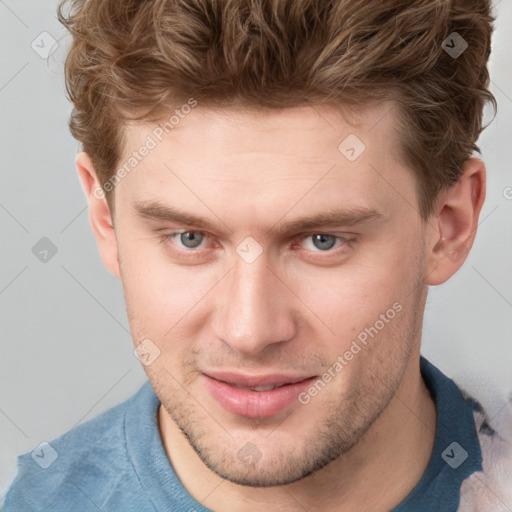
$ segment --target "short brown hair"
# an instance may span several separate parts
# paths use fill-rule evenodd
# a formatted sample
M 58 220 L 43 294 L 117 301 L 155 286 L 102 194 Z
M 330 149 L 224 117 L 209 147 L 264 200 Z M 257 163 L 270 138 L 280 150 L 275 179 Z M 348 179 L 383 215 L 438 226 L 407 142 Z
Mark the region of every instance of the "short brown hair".
M 484 105 L 490 101 L 496 113 L 496 100 L 488 89 L 489 75 L 487 68 L 494 19 L 489 0 L 66 0 L 62 0 L 58 9 L 58 17 L 74 37 L 65 65 L 66 88 L 74 105 L 69 129 L 93 160 L 102 187 L 114 173 L 123 147 L 124 121 L 154 121 L 192 97 L 201 105 L 216 107 L 235 106 L 276 109 L 313 104 L 363 105 L 368 101 L 393 100 L 397 106 L 400 129 L 401 157 L 415 173 L 420 216 L 426 221 L 433 211 L 438 194 L 459 179 L 463 162 L 479 149 L 476 142 L 481 131 Z M 445 51 L 456 44 L 468 44 L 460 56 Z M 112 191 L 106 198 L 113 210 Z

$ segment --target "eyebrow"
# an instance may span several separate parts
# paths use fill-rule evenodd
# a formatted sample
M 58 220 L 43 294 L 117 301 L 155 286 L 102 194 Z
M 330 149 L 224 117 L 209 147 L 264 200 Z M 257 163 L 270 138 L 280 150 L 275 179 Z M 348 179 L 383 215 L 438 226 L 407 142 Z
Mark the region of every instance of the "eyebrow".
M 284 235 L 314 228 L 348 226 L 373 223 L 387 218 L 382 212 L 374 208 L 358 206 L 351 209 L 333 209 L 307 217 L 284 222 L 279 222 L 267 231 L 272 235 Z M 136 213 L 141 217 L 153 220 L 179 223 L 188 226 L 193 226 L 215 231 L 220 230 L 218 226 L 207 219 L 188 212 L 184 212 L 172 207 L 155 201 L 145 202 L 136 201 L 133 205 Z

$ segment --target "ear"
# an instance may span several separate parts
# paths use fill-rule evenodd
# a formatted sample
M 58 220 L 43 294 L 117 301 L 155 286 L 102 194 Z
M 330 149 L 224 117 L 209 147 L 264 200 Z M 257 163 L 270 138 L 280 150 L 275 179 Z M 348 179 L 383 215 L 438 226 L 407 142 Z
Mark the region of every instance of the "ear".
M 427 262 L 425 270 L 425 285 L 438 285 L 443 283 L 456 273 L 466 259 L 475 239 L 479 216 L 485 199 L 486 191 L 486 171 L 484 163 L 479 158 L 471 158 L 464 162 L 462 169 L 463 173 L 458 181 L 447 190 L 441 193 L 434 213 L 429 220 L 428 224 L 427 249 Z
M 89 204 L 89 216 L 93 233 L 96 239 L 100 254 L 103 261 L 108 270 L 118 278 L 120 277 L 119 269 L 118 250 L 115 232 L 111 213 L 105 198 L 105 194 L 98 179 L 96 171 L 88 154 L 83 151 L 76 156 L 76 165 L 81 182 Z

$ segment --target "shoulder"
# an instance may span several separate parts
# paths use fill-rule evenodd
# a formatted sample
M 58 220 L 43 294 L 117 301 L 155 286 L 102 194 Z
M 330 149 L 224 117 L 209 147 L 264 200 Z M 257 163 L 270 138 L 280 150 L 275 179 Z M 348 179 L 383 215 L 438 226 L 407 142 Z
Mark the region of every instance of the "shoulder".
M 501 403 L 505 403 L 492 414 L 487 411 L 491 409 L 491 399 L 478 400 L 461 388 L 462 395 L 472 406 L 475 426 L 482 452 L 482 471 L 475 472 L 463 482 L 461 489 L 461 500 L 459 511 L 468 512 L 510 512 L 512 508 L 512 392 L 508 397 L 502 398 Z
M 147 382 L 138 392 L 125 401 L 54 439 L 39 445 L 31 451 L 18 456 L 17 460 L 18 472 L 5 498 L 4 512 L 28 510 L 61 510 L 60 504 L 73 497 L 75 504 L 78 496 L 82 496 L 84 503 L 88 502 L 92 510 L 97 510 L 117 483 L 121 474 L 126 473 L 131 464 L 127 452 L 125 443 L 124 426 L 126 411 L 138 401 L 142 399 Z M 60 503 L 58 508 L 53 508 L 52 503 L 57 507 L 56 500 Z

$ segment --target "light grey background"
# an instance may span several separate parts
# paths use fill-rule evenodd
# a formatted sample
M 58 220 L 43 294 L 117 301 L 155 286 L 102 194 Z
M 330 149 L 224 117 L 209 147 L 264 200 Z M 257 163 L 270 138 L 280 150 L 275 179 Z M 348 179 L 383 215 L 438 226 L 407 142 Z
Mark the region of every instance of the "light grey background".
M 0 192 L 1 259 L 0 264 L 0 314 L 1 342 L 0 379 L 0 498 L 16 474 L 16 455 L 32 449 L 131 396 L 146 379 L 138 360 L 134 356 L 120 283 L 103 267 L 89 224 L 86 202 L 73 162 L 79 146 L 69 134 L 67 124 L 71 108 L 65 94 L 62 66 L 67 44 L 64 30 L 55 18 L 57 0 L 0 0 L 0 169 L 2 181 Z M 502 0 L 496 4 L 497 21 L 490 66 L 493 90 L 499 105 L 499 114 L 479 140 L 488 171 L 488 193 L 474 247 L 460 271 L 447 283 L 431 289 L 425 315 L 423 354 L 442 370 L 480 398 L 487 399 L 491 414 L 498 414 L 512 396 L 512 342 L 512 202 L 503 191 L 512 186 L 512 60 L 512 1 Z M 31 249 L 43 237 L 48 237 L 59 250 L 46 264 L 36 258 Z M 42 54 L 49 46 L 40 42 L 44 31 L 60 43 L 58 48 L 46 61 L 30 46 L 35 39 Z

